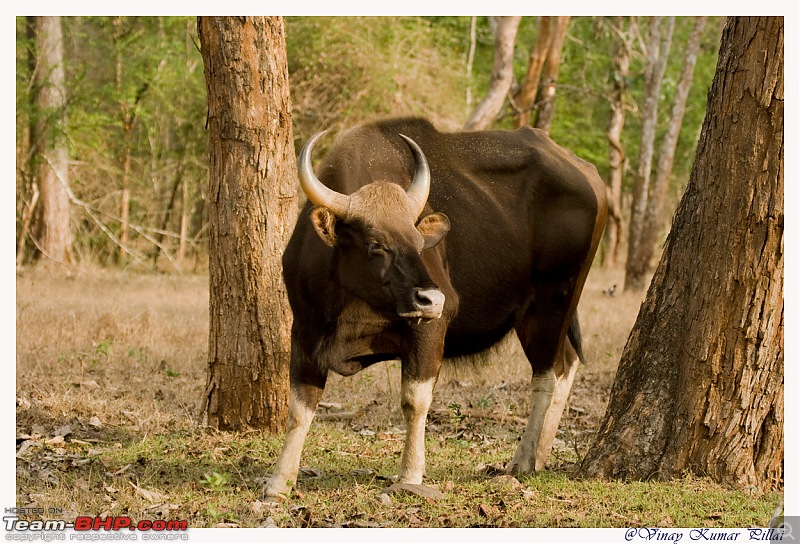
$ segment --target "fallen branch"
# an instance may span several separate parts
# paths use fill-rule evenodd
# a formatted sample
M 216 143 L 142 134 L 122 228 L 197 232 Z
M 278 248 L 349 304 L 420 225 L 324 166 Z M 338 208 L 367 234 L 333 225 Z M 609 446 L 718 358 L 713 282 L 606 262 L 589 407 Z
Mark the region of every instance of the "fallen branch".
M 460 412 L 467 417 L 478 419 L 486 419 L 504 422 L 509 422 L 522 425 L 527 425 L 527 419 L 517 416 L 505 414 L 498 414 L 487 412 L 476 411 L 467 409 L 464 409 Z
M 508 422 L 521 425 L 527 425 L 527 419 L 517 416 L 506 414 L 502 414 L 466 409 L 462 408 L 459 413 L 463 416 L 475 419 L 485 419 L 503 422 Z M 436 412 L 437 416 L 444 418 L 451 417 L 452 413 L 448 411 L 441 410 Z

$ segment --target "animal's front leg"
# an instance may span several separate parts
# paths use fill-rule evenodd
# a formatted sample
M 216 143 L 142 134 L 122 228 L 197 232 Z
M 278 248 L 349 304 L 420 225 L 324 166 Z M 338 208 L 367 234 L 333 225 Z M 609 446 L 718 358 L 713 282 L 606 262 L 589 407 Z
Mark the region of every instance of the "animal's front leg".
M 306 437 L 325 386 L 327 373 L 321 371 L 314 365 L 306 363 L 300 348 L 296 345 L 293 332 L 292 358 L 290 372 L 291 385 L 286 434 L 283 447 L 273 469 L 272 474 L 262 490 L 262 496 L 270 498 L 282 498 L 287 495 L 296 481 L 300 463 L 300 458 Z
M 274 467 L 271 475 L 262 492 L 262 496 L 270 498 L 282 498 L 287 495 L 296 481 L 299 469 L 300 459 L 304 443 L 316 409 L 316 402 L 309 403 L 302 397 L 306 395 L 299 394 L 293 386 L 290 398 L 286 433 L 283 447 Z
M 404 372 L 402 381 L 401 404 L 407 431 L 399 476 L 399 482 L 403 483 L 420 484 L 425 472 L 425 428 L 427 415 L 432 399 L 434 386 L 436 381 L 435 377 L 422 380 L 417 380 L 408 376 Z

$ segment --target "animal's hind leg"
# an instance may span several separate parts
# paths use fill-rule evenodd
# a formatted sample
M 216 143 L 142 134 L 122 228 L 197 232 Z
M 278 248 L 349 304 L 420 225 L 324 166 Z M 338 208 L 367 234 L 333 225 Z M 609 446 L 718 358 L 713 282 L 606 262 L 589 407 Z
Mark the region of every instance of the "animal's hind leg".
M 559 355 L 554 367 L 555 379 L 555 385 L 550 405 L 545 415 L 536 451 L 535 470 L 540 471 L 545 469 L 548 461 L 557 430 L 569 397 L 573 383 L 580 361 L 575 351 L 570 343 L 565 341 L 563 350 Z
M 509 473 L 516 475 L 523 475 L 535 472 L 536 464 L 536 454 L 545 419 L 545 415 L 549 407 L 555 386 L 555 375 L 552 368 L 533 376 L 531 382 L 531 407 L 527 425 L 514 456 L 507 469 Z
M 514 456 L 507 468 L 508 472 L 517 475 L 535 473 L 537 453 L 548 442 L 547 433 L 544 433 L 546 418 L 557 384 L 555 362 L 556 355 L 561 351 L 566 332 L 568 299 L 565 300 L 563 289 L 561 297 L 551 292 L 547 298 L 539 294 L 539 305 L 535 308 L 531 308 L 517 327 L 516 331 L 532 368 L 531 391 L 531 407 L 527 425 Z M 552 442 L 552 437 L 546 445 L 548 452 Z

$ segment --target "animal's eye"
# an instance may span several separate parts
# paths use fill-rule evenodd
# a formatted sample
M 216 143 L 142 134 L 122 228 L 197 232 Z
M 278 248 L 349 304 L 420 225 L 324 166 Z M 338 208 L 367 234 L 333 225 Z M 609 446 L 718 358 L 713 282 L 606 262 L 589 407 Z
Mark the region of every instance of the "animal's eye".
M 385 247 L 377 242 L 373 241 L 367 243 L 367 250 L 369 254 L 381 253 L 387 251 Z

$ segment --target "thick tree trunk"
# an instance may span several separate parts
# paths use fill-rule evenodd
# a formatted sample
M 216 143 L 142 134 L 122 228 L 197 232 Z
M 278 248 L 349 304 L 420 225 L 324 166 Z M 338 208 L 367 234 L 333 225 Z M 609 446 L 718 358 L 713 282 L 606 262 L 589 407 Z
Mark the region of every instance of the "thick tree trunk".
M 530 124 L 531 111 L 534 106 L 539 85 L 542 69 L 551 46 L 555 17 L 544 16 L 540 18 L 539 29 L 536 42 L 530 53 L 528 67 L 524 81 L 522 85 L 514 98 L 516 108 L 519 112 L 513 121 L 516 129 Z
M 611 107 L 612 111 L 607 128 L 606 134 L 609 142 L 609 175 L 607 183 L 607 196 L 609 207 L 609 221 L 604 233 L 605 241 L 605 248 L 602 254 L 602 262 L 604 266 L 615 266 L 618 260 L 620 237 L 622 230 L 622 183 L 625 155 L 621 140 L 625 119 L 625 110 L 626 80 L 629 73 L 631 56 L 630 51 L 630 36 L 623 31 L 623 17 L 615 17 L 613 23 L 614 28 L 619 37 L 612 57 L 613 69 L 612 74 L 613 82 L 611 96 Z
M 783 17 L 731 18 L 725 28 L 716 74 L 689 184 L 678 210 L 657 271 L 621 359 L 610 402 L 597 439 L 581 466 L 585 475 L 635 479 L 676 477 L 688 471 L 737 487 L 771 488 L 781 486 L 783 468 L 784 376 L 783 325 L 783 223 L 784 219 L 783 114 Z
M 513 62 L 515 38 L 521 18 L 520 16 L 510 16 L 508 17 L 496 17 L 494 61 L 489 89 L 484 97 L 472 113 L 464 127 L 465 130 L 482 130 L 488 128 L 494 121 L 502 107 L 513 81 Z
M 40 195 L 34 223 L 34 231 L 39 250 L 48 258 L 56 262 L 71 263 L 73 259 L 72 247 L 73 237 L 70 221 L 70 202 L 67 188 L 69 183 L 68 170 L 68 149 L 64 131 L 64 122 L 66 103 L 61 21 L 59 17 L 35 17 L 37 64 L 35 75 L 37 121 L 34 140 L 40 152 L 35 160 Z
M 281 257 L 296 217 L 296 169 L 291 122 L 291 109 L 283 20 L 279 17 L 201 17 L 198 24 L 208 92 L 209 110 L 210 183 L 209 188 L 209 272 L 210 294 L 209 379 L 206 394 L 205 414 L 211 427 L 228 430 L 254 427 L 277 433 L 284 427 L 288 402 L 291 316 L 281 272 Z
M 641 250 L 641 236 L 646 212 L 657 123 L 658 105 L 662 81 L 668 58 L 674 24 L 674 17 L 666 17 L 667 29 L 662 31 L 662 17 L 654 17 L 650 20 L 646 57 L 644 101 L 642 109 L 642 127 L 637 164 L 632 195 L 631 216 L 629 228 L 627 261 L 624 290 L 642 290 L 644 286 L 648 263 L 643 261 Z
M 542 70 L 537 97 L 536 116 L 535 127 L 549 133 L 555 109 L 555 100 L 556 86 L 561 59 L 562 48 L 570 18 L 571 17 L 556 17 L 552 24 L 550 46 Z
M 678 139 L 686 107 L 686 103 L 691 86 L 695 67 L 705 24 L 706 17 L 698 17 L 686 48 L 683 68 L 676 89 L 668 127 L 659 149 L 659 154 L 655 178 L 652 189 L 647 201 L 647 207 L 642 228 L 640 243 L 641 261 L 645 263 L 650 263 L 655 249 L 659 231 L 662 226 L 665 202 L 669 186 Z

